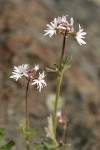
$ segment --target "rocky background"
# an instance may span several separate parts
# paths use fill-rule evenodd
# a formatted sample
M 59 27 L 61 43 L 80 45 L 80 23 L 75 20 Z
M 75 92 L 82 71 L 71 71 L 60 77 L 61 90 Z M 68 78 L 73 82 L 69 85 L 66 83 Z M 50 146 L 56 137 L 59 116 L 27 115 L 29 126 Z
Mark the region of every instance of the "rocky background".
M 100 150 L 100 38 L 100 31 L 99 27 L 100 23 L 100 0 L 0 0 L 0 127 L 5 127 L 7 136 L 5 140 L 13 139 L 16 141 L 16 145 L 12 150 L 23 150 L 23 142 L 21 134 L 19 133 L 18 126 L 20 122 L 24 122 L 25 118 L 25 90 L 26 84 L 25 79 L 22 79 L 17 82 L 13 80 L 9 79 L 14 65 L 16 66 L 27 63 L 28 63 L 32 68 L 34 64 L 39 64 L 42 69 L 46 66 L 51 67 L 59 61 L 60 54 L 62 45 L 62 36 L 55 36 L 51 38 L 43 36 L 46 25 L 56 17 L 68 14 L 69 16 L 74 18 L 76 26 L 76 30 L 78 30 L 77 25 L 80 23 L 87 33 L 86 40 L 87 44 L 83 46 L 79 46 L 75 39 L 71 38 L 68 38 L 66 44 L 66 55 L 72 55 L 71 67 L 64 75 L 64 76 L 61 88 L 61 101 L 63 101 L 62 106 L 63 114 L 69 119 L 66 135 L 66 141 L 71 144 L 70 150 Z M 52 100 L 53 99 L 56 87 L 56 75 L 52 73 L 47 73 L 46 80 L 48 86 L 39 93 L 36 88 L 30 87 L 29 97 L 30 125 L 33 128 L 37 127 L 43 130 L 43 135 L 45 135 L 44 128 L 47 124 L 46 117 L 49 115 L 50 111 L 48 104 L 48 101 L 50 101 L 50 96 Z

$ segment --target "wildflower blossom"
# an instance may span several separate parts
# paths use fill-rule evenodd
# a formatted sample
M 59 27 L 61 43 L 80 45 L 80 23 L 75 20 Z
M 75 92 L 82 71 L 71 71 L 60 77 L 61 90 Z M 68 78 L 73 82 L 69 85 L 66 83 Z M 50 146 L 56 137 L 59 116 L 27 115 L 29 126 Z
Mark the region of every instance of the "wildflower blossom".
M 57 117 L 58 122 L 62 124 L 65 124 L 66 120 L 66 117 L 64 116 L 62 116 L 62 112 L 60 111 L 58 111 L 56 115 Z
M 55 34 L 56 36 L 56 34 L 59 30 L 60 29 L 65 29 L 65 27 L 64 27 L 60 24 L 58 24 L 58 19 L 56 18 L 51 22 L 49 23 L 51 24 L 47 24 L 47 27 L 49 27 L 45 30 L 43 31 L 47 32 L 43 35 L 49 35 L 49 37 L 51 37 Z
M 72 32 L 74 30 L 73 25 L 74 21 L 72 17 L 70 20 L 70 24 L 67 20 L 67 16 L 68 15 L 56 18 L 51 22 L 49 23 L 51 24 L 47 24 L 47 27 L 49 27 L 45 30 L 43 31 L 47 32 L 43 35 L 48 35 L 48 33 L 51 38 L 54 34 L 56 35 L 58 33 L 62 33 L 63 31 L 63 30 L 68 32 Z
M 35 67 L 33 69 L 37 71 L 39 70 L 39 65 L 35 65 Z
M 80 45 L 85 44 L 87 43 L 82 39 L 86 38 L 83 36 L 87 34 L 86 32 L 83 32 L 83 30 L 80 25 L 79 23 L 79 31 L 77 32 L 75 37 L 77 41 Z
M 46 87 L 46 83 L 44 79 L 44 77 L 47 75 L 44 74 L 44 70 L 43 73 L 39 73 L 39 75 L 38 79 L 34 79 L 32 84 L 30 85 L 37 85 L 37 90 L 38 88 L 40 93 L 41 91 L 41 90 L 45 85 Z
M 43 35 L 49 35 L 51 38 L 54 34 L 57 35 L 55 34 L 60 33 L 65 34 L 66 32 L 66 38 L 69 34 L 70 35 L 76 38 L 77 41 L 80 45 L 85 44 L 87 43 L 82 39 L 86 38 L 83 36 L 87 34 L 86 32 L 83 32 L 83 30 L 79 24 L 79 31 L 77 32 L 74 31 L 74 19 L 72 18 L 70 19 L 70 23 L 67 19 L 67 15 L 65 16 L 64 16 L 56 18 L 51 22 L 49 23 L 51 24 L 47 24 L 47 27 L 49 27 L 45 30 L 43 31 L 47 32 Z
M 73 28 L 74 20 L 72 17 L 70 20 L 70 24 L 67 20 L 66 27 L 67 32 L 74 32 L 74 26 Z
M 34 68 L 33 68 L 30 70 L 28 70 L 29 66 L 28 64 L 23 64 L 19 66 L 18 67 L 14 66 L 14 72 L 11 73 L 14 75 L 10 76 L 10 78 L 14 78 L 16 81 L 23 76 L 27 78 L 27 80 L 28 80 L 32 81 L 33 79 L 33 81 L 31 85 L 35 85 L 36 83 L 37 86 L 37 90 L 38 88 L 40 93 L 41 91 L 41 90 L 45 85 L 46 87 L 46 83 L 44 79 L 44 77 L 47 75 L 45 75 L 43 70 L 43 73 L 39 73 L 39 77 L 37 78 L 36 79 L 37 72 L 39 69 L 39 65 L 35 65 Z
M 64 16 L 64 15 L 61 17 L 59 17 L 57 18 L 58 24 L 62 24 L 67 22 L 67 16 L 69 15 Z
M 39 69 L 39 65 L 35 65 L 35 67 L 28 71 L 28 77 L 31 79 L 33 79 Z
M 14 72 L 11 73 L 14 75 L 10 76 L 10 78 L 14 78 L 16 81 L 23 76 L 27 77 L 28 78 L 33 79 L 35 75 L 39 68 L 39 65 L 35 65 L 35 67 L 30 70 L 28 70 L 29 66 L 28 64 L 23 64 L 19 66 L 18 67 L 14 66 Z
M 27 71 L 28 73 L 27 69 L 29 68 L 29 65 L 27 64 L 23 64 L 19 66 L 18 67 L 14 66 L 14 72 L 11 73 L 14 75 L 10 76 L 10 78 L 14 78 L 16 81 L 23 76 L 28 77 Z
M 60 117 L 58 120 L 59 123 L 64 124 L 65 122 L 65 118 L 64 117 Z
M 69 32 L 73 32 L 74 30 L 73 23 L 74 25 L 74 19 L 72 18 L 70 19 L 70 23 L 68 22 L 66 16 L 61 16 L 63 17 L 58 17 L 58 24 L 61 24 L 64 28 L 65 26 L 65 32 L 66 30 L 69 34 Z

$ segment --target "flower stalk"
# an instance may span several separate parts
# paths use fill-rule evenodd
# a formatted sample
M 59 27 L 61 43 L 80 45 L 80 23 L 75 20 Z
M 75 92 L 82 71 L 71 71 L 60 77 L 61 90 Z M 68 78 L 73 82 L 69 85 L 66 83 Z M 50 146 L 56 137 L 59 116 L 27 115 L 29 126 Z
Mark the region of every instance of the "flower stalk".
M 54 112 L 53 125 L 55 135 L 56 137 L 56 130 L 57 122 L 57 118 L 58 104 L 59 97 L 61 84 L 63 73 L 62 63 L 64 62 L 62 62 L 63 60 L 65 48 L 65 45 L 67 32 L 66 30 L 63 38 L 63 42 L 61 55 L 60 62 L 60 68 L 58 72 L 56 73 L 58 73 L 57 80 L 57 85 L 56 92 L 55 105 Z
M 26 89 L 26 132 L 28 129 L 29 120 L 28 122 L 29 119 L 28 110 L 28 91 L 29 87 L 30 79 L 28 79 Z
M 55 103 L 54 114 L 53 123 L 53 127 L 55 135 L 56 135 L 56 129 L 57 123 L 57 119 L 56 115 L 58 110 L 58 102 L 60 90 L 60 87 L 62 79 L 62 74 L 58 74 L 57 83 L 56 96 Z
M 65 47 L 66 39 L 67 32 L 66 30 L 63 38 L 63 39 L 62 52 L 61 53 L 60 64 L 61 64 L 64 54 Z
M 25 100 L 26 104 L 26 111 L 25 109 L 26 113 L 26 133 L 28 130 L 29 122 L 29 118 L 28 105 L 28 91 L 29 89 L 30 77 L 27 82 L 26 91 L 26 102 Z M 29 138 L 27 134 L 26 135 L 25 141 L 26 145 L 26 150 L 29 150 Z

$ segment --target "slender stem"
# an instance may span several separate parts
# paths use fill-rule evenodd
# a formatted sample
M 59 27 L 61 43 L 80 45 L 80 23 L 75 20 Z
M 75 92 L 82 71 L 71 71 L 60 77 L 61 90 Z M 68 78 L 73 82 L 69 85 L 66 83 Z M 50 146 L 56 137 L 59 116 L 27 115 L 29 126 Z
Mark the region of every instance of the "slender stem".
M 55 135 L 56 137 L 56 131 L 57 117 L 56 116 L 58 108 L 58 100 L 60 91 L 60 87 L 62 78 L 62 74 L 59 75 L 58 73 L 57 87 L 56 92 L 56 96 L 55 105 L 54 112 L 53 125 Z
M 27 135 L 25 139 L 26 146 L 26 150 L 30 150 L 29 145 L 29 137 Z
M 27 82 L 26 93 L 26 131 L 28 128 L 28 92 L 30 79 L 29 78 Z
M 62 52 L 61 53 L 60 64 L 61 64 L 64 54 L 65 49 L 65 45 L 67 32 L 65 30 L 65 33 L 63 39 Z
M 57 82 L 56 96 L 55 103 L 54 113 L 53 120 L 53 129 L 56 137 L 56 129 L 57 123 L 57 119 L 56 115 L 58 110 L 58 101 L 60 90 L 61 83 L 62 79 L 63 71 L 61 68 L 62 60 L 64 55 L 65 45 L 67 32 L 66 30 L 63 38 L 63 42 L 61 55 L 60 62 L 60 69 L 58 73 Z
M 28 79 L 26 89 L 26 131 L 27 133 L 29 123 L 29 119 L 28 110 L 28 91 L 29 87 L 30 79 Z M 27 134 L 25 139 L 26 143 L 26 150 L 29 150 L 29 138 Z

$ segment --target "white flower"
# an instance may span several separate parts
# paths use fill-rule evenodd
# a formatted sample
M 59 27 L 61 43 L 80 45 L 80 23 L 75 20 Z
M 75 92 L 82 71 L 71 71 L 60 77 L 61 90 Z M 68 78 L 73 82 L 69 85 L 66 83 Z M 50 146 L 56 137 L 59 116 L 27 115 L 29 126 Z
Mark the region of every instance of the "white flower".
M 40 93 L 41 91 L 41 90 L 45 85 L 46 87 L 46 83 L 44 79 L 44 77 L 47 75 L 44 74 L 44 70 L 43 73 L 39 73 L 39 75 L 38 79 L 34 79 L 32 84 L 30 85 L 35 85 L 36 83 L 37 86 L 37 90 L 38 88 Z
M 57 35 L 55 34 L 60 33 L 64 30 L 68 32 L 73 32 L 74 30 L 73 26 L 74 22 L 73 18 L 70 19 L 70 24 L 67 20 L 67 16 L 69 15 L 67 15 L 60 17 L 56 18 L 49 24 L 47 24 L 47 27 L 49 27 L 45 30 L 43 31 L 47 32 L 43 35 L 49 35 L 51 38 L 54 34 Z
M 86 38 L 83 36 L 87 34 L 86 32 L 83 32 L 83 30 L 80 25 L 79 23 L 79 31 L 77 32 L 75 37 L 77 41 L 80 45 L 85 44 L 87 43 L 82 39 Z
M 53 122 L 51 114 L 50 117 L 47 118 L 48 122 L 48 127 L 45 127 L 46 135 L 46 137 L 50 138 L 56 145 L 57 143 L 53 129 Z
M 62 25 L 62 26 L 66 28 L 64 29 L 68 32 L 73 32 L 74 30 L 73 23 L 74 25 L 74 20 L 75 19 L 71 18 L 69 23 L 67 20 L 67 14 L 66 16 L 58 17 L 58 23 Z
M 58 17 L 57 20 L 58 20 L 58 24 L 66 23 L 67 21 L 67 16 L 69 15 L 64 16 L 64 14 L 62 17 Z
M 74 19 L 72 17 L 70 20 L 70 24 L 72 27 L 74 23 Z
M 34 70 L 37 71 L 39 70 L 39 65 L 35 65 Z
M 14 75 L 10 76 L 10 78 L 14 78 L 16 81 L 23 76 L 28 77 L 27 71 L 28 73 L 27 69 L 29 68 L 29 65 L 27 64 L 23 64 L 19 66 L 18 67 L 14 66 L 14 72 L 11 73 Z
M 61 29 L 65 29 L 65 27 L 64 27 L 60 24 L 59 23 L 58 19 L 56 18 L 51 22 L 49 23 L 51 24 L 47 24 L 47 27 L 49 27 L 45 30 L 43 31 L 47 32 L 43 35 L 49 35 L 49 37 L 51 37 L 55 34 L 56 36 L 57 30 Z
M 72 17 L 70 20 L 70 24 L 67 20 L 67 23 L 66 28 L 68 32 L 73 32 L 74 30 L 73 23 L 74 25 L 74 19 Z
M 58 33 L 62 33 L 64 36 L 66 33 L 66 38 L 68 34 L 76 38 L 77 41 L 80 45 L 85 44 L 87 43 L 82 39 L 86 38 L 83 36 L 87 34 L 87 33 L 83 31 L 83 30 L 80 25 L 79 23 L 79 31 L 77 32 L 74 31 L 74 20 L 72 17 L 69 22 L 67 19 L 67 15 L 64 16 L 56 18 L 51 22 L 49 23 L 51 24 L 47 24 L 47 29 L 43 31 L 47 32 L 43 35 L 49 35 L 51 38 L 54 34 L 56 35 Z

